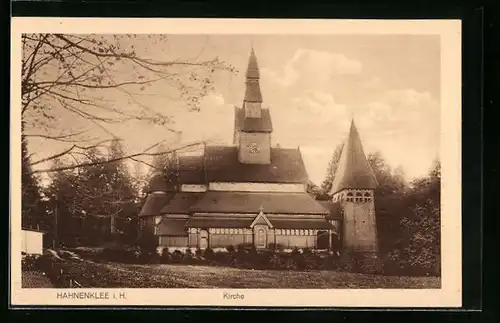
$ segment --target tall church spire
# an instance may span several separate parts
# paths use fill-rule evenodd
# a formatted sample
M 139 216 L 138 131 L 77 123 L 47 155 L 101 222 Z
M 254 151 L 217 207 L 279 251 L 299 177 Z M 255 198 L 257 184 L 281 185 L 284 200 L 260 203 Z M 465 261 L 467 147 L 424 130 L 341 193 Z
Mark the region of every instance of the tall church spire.
M 246 73 L 246 78 L 249 79 L 254 79 L 258 80 L 260 78 L 260 74 L 258 66 L 257 59 L 254 49 L 252 45 L 249 60 Z
M 241 163 L 256 164 L 269 164 L 271 161 L 271 134 L 273 129 L 269 109 L 262 109 L 262 97 L 259 82 L 260 75 L 255 51 L 252 46 L 250 53 L 246 74 L 245 86 L 246 86 L 242 109 L 235 107 L 235 130 L 233 142 L 238 145 L 238 158 Z
M 252 46 L 251 50 L 246 73 L 246 87 L 244 101 L 245 116 L 248 118 L 261 118 L 261 110 L 262 98 L 260 86 L 259 82 L 260 74 L 259 70 L 256 56 L 254 48 Z
M 351 122 L 349 133 L 342 152 L 332 186 L 331 193 L 336 193 L 344 189 L 375 189 L 378 185 L 375 177 L 366 157 L 358 131 L 353 118 Z

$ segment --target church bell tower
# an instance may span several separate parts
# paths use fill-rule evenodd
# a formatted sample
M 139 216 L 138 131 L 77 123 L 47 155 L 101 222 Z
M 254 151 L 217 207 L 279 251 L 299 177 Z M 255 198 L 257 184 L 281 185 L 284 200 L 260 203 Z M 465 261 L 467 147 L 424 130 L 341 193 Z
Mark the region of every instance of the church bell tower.
M 262 107 L 262 98 L 259 81 L 260 75 L 257 60 L 254 49 L 252 47 L 250 54 L 246 75 L 245 87 L 245 94 L 243 102 L 243 108 L 235 108 L 235 125 L 234 142 L 238 147 L 238 158 L 241 163 L 254 164 L 269 164 L 271 161 L 271 140 L 272 126 L 271 117 L 268 109 Z
M 343 211 L 343 228 L 342 233 L 343 239 L 343 249 L 349 251 L 376 254 L 378 251 L 378 241 L 374 202 L 374 191 L 378 186 L 377 181 L 369 164 L 363 149 L 360 137 L 354 121 L 352 119 L 348 136 L 343 148 L 332 186 L 333 201 L 341 204 Z

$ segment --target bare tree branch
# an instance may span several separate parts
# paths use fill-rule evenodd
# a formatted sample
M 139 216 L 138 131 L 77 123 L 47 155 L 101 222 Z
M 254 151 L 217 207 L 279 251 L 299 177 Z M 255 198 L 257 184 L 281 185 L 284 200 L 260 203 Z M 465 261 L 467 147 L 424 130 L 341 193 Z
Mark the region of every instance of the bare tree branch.
M 186 145 L 169 150 L 155 153 L 141 152 L 128 155 L 121 157 L 113 158 L 101 161 L 81 163 L 76 165 L 65 166 L 47 169 L 33 170 L 32 173 L 48 173 L 69 170 L 81 167 L 95 166 L 96 165 L 110 163 L 133 158 L 143 156 L 154 156 L 172 153 L 173 152 L 188 148 L 203 145 L 205 142 L 196 142 L 194 143 L 186 144 Z M 77 145 L 73 145 L 71 148 L 60 153 L 36 162 L 33 164 L 38 164 L 47 161 L 58 158 L 70 152 Z

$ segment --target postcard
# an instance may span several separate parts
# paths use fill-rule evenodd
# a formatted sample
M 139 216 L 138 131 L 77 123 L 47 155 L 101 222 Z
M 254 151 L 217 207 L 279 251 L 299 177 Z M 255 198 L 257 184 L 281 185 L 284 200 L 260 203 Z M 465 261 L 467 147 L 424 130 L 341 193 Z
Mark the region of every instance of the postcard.
M 461 307 L 461 24 L 459 20 L 362 20 L 95 18 L 17 18 L 12 18 L 11 123 L 10 297 L 12 306 L 129 306 L 394 307 Z

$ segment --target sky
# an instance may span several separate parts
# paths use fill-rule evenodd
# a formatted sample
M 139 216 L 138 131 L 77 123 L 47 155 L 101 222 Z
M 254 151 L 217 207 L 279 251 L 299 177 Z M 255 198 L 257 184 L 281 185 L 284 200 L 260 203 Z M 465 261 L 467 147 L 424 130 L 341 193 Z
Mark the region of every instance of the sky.
M 214 90 L 202 100 L 200 111 L 190 111 L 182 100 L 176 99 L 167 83 L 161 81 L 154 84 L 132 102 L 125 93 L 111 92 L 102 95 L 117 108 L 132 108 L 137 104 L 144 105 L 171 117 L 172 123 L 167 126 L 180 132 L 175 135 L 165 127 L 140 121 L 133 121 L 106 126 L 107 130 L 122 139 L 128 153 L 141 151 L 162 140 L 173 146 L 205 139 L 218 144 L 231 144 L 234 121 L 234 106 L 241 106 L 244 94 L 244 75 L 251 47 L 255 50 L 261 74 L 261 90 L 265 107 L 270 109 L 274 128 L 271 140 L 283 147 L 300 147 L 310 179 L 318 185 L 324 179 L 328 163 L 336 146 L 346 138 L 351 118 L 356 122 L 366 153 L 379 151 L 393 168 L 402 166 L 408 179 L 425 175 L 434 159 L 439 156 L 440 112 L 440 47 L 439 36 L 429 35 L 285 35 L 168 35 L 167 38 L 139 36 L 121 41 L 123 46 L 133 46 L 140 55 L 157 60 L 187 59 L 208 60 L 215 57 L 236 67 L 238 74 L 222 71 L 214 73 Z M 37 139 L 29 141 L 29 149 L 39 158 L 64 150 L 63 144 Z M 61 111 L 56 128 L 77 129 L 89 126 Z M 98 137 L 107 135 L 98 127 L 94 127 L 93 134 Z M 131 76 L 130 72 L 124 68 L 115 70 L 117 74 Z M 48 167 L 41 163 L 40 168 Z

